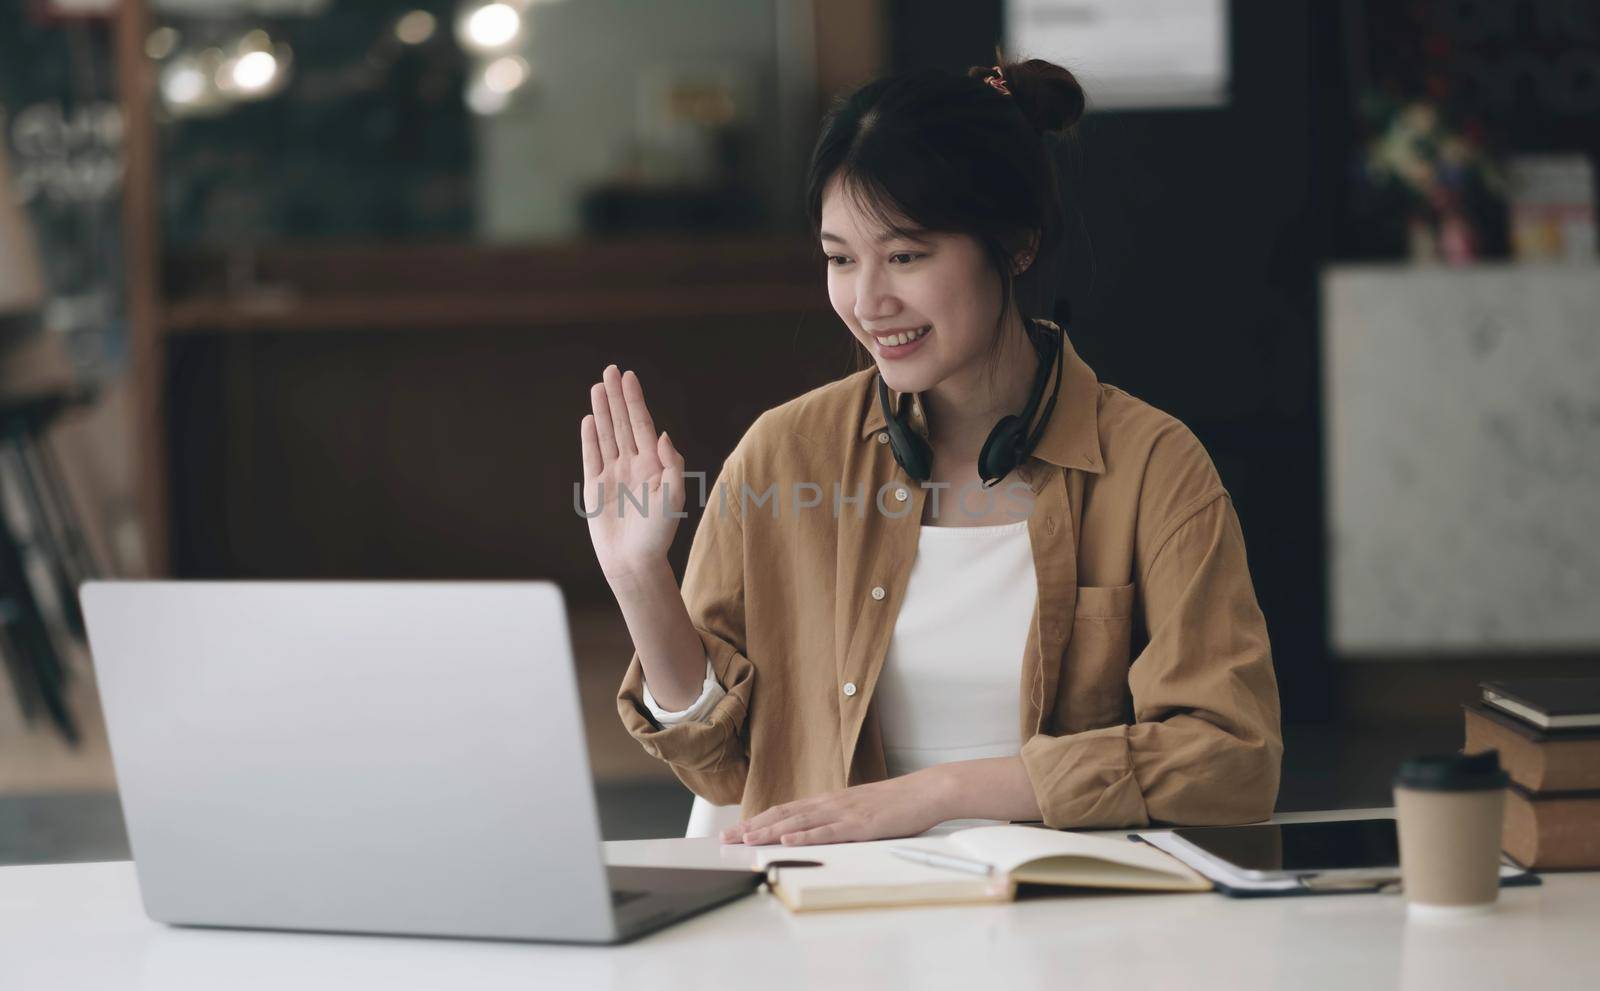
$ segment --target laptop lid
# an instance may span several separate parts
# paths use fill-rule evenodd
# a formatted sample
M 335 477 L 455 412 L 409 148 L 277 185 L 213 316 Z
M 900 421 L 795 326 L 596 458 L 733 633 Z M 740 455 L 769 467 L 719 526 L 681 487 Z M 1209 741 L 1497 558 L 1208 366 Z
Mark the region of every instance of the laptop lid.
M 550 582 L 127 582 L 87 582 L 80 591 L 129 835 L 146 910 L 154 920 L 181 924 L 563 940 L 607 939 L 615 934 L 563 598 Z

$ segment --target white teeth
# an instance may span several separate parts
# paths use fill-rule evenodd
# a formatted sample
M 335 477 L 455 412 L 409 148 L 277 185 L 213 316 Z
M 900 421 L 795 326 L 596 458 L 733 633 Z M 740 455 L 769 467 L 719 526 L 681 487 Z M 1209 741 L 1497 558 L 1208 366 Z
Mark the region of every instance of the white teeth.
M 909 333 L 903 333 L 886 337 L 881 339 L 882 343 L 887 346 L 899 346 L 910 342 L 919 338 L 925 334 L 930 328 L 925 326 Z

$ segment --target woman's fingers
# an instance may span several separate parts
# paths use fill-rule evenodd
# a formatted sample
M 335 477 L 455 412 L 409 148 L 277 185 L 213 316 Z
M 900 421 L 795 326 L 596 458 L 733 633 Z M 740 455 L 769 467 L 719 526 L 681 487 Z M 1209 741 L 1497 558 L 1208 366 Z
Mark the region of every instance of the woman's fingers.
M 596 383 L 591 388 L 591 403 L 597 434 L 598 444 L 604 463 L 608 463 L 619 457 L 619 451 L 616 440 L 609 403 L 604 383 Z
M 800 832 L 822 824 L 822 815 L 814 812 L 804 812 L 788 816 L 759 829 L 745 833 L 745 842 L 752 844 L 763 844 L 780 841 L 783 835 Z
M 722 830 L 721 839 L 725 842 L 758 845 L 781 841 L 785 835 L 797 834 L 808 838 L 798 842 L 823 842 L 818 837 L 835 827 L 834 813 L 824 807 L 818 807 L 802 802 L 795 802 L 773 807 L 756 816 Z
M 668 432 L 663 431 L 657 444 L 658 456 L 662 462 L 664 467 L 675 467 L 681 471 L 685 466 L 685 462 L 681 453 L 676 448 Z
M 622 375 L 621 384 L 626 407 L 632 428 L 635 447 L 638 452 L 655 452 L 657 445 L 657 434 L 644 397 L 641 384 L 634 371 L 630 370 Z
M 604 468 L 594 414 L 583 417 L 580 426 L 580 432 L 583 466 L 586 482 L 592 483 L 599 475 Z
M 839 839 L 840 834 L 837 824 L 830 823 L 825 825 L 782 836 L 779 841 L 786 845 L 804 845 L 828 843 L 834 842 Z
M 621 454 L 627 456 L 635 455 L 638 450 L 634 442 L 633 431 L 626 404 L 623 397 L 621 375 L 616 365 L 608 365 L 603 374 L 603 382 L 613 423 L 615 442 Z
M 785 803 L 780 805 L 771 807 L 741 823 L 741 827 L 746 833 L 763 828 L 790 815 L 795 809 L 795 803 Z
M 585 474 L 592 480 L 609 464 L 621 457 L 647 452 L 661 456 L 662 436 L 657 434 L 636 372 L 621 373 L 614 363 L 603 370 L 602 381 L 591 386 L 592 417 L 585 417 L 580 432 L 582 438 Z

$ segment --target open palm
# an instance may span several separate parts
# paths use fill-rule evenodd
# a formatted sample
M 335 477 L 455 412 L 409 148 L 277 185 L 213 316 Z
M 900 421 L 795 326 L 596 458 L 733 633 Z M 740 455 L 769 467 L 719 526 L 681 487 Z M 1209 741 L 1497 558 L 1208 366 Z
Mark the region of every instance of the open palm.
M 685 501 L 684 460 L 665 433 L 657 434 L 637 376 L 631 370 L 622 374 L 614 364 L 603 371 L 602 381 L 591 386 L 592 414 L 584 417 L 580 429 L 584 472 L 583 501 L 591 538 L 601 569 L 608 579 L 619 578 L 664 561 L 674 536 Z

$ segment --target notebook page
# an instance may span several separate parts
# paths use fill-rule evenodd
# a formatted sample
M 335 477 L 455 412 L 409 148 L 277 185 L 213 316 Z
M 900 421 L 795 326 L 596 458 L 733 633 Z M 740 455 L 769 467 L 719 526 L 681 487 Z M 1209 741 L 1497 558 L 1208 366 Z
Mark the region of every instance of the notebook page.
M 1003 875 L 980 876 L 905 860 L 890 853 L 888 847 L 901 844 L 937 848 L 941 841 L 926 839 L 762 848 L 757 852 L 757 865 L 765 871 L 774 861 L 816 861 L 821 867 L 778 867 L 773 878 L 777 895 L 794 911 L 857 906 L 1010 900 L 1011 882 Z
M 1170 855 L 1143 844 L 1134 843 L 1120 837 L 1102 837 L 1023 826 L 1005 825 L 962 830 L 947 836 L 948 842 L 967 856 L 993 864 L 999 870 L 1010 873 L 1033 861 L 1052 858 L 1075 857 L 1098 863 L 1082 864 L 1084 882 L 1109 883 L 1120 875 L 1116 865 L 1154 874 L 1177 885 L 1202 890 L 1210 887 L 1209 882 L 1200 874 Z
M 889 848 L 899 846 L 936 850 L 963 855 L 938 838 L 921 838 L 791 846 L 765 846 L 756 849 L 757 868 L 764 870 L 774 861 L 817 861 L 827 868 L 779 868 L 786 872 L 791 870 L 834 880 L 843 878 L 869 884 L 916 884 L 930 881 L 943 882 L 956 880 L 976 882 L 981 886 L 989 880 L 979 875 L 971 875 L 904 859 L 889 852 Z

